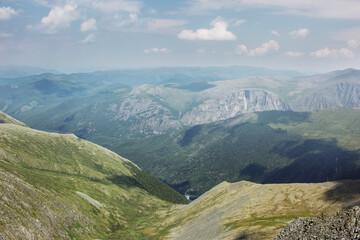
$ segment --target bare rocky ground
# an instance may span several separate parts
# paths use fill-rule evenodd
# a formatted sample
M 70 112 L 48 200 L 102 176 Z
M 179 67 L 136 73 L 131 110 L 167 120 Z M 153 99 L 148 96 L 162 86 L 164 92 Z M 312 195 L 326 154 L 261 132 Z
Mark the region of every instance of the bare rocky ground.
M 302 239 L 306 240 L 319 239 L 360 239 L 360 207 L 356 206 L 347 211 L 339 212 L 334 215 L 323 215 L 319 217 L 315 218 L 298 218 L 286 226 L 279 234 L 274 240 L 298 240 Z

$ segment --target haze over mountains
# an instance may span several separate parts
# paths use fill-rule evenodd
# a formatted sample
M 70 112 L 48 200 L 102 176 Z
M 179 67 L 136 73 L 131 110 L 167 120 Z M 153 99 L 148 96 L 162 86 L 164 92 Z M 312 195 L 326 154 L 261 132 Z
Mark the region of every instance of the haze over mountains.
M 358 135 L 360 98 L 360 70 L 348 69 L 319 75 L 305 76 L 293 71 L 282 71 L 236 66 L 219 68 L 168 68 L 114 71 L 72 74 L 44 74 L 19 78 L 0 79 L 0 109 L 38 129 L 63 133 L 72 133 L 79 137 L 95 142 L 129 158 L 147 171 L 171 185 L 181 192 L 197 196 L 224 180 L 231 181 L 247 180 L 266 183 L 271 182 L 317 182 L 358 177 L 359 143 Z M 335 110 L 343 107 L 355 110 Z M 339 121 L 335 129 L 330 126 Z M 314 114 L 308 111 L 321 111 Z
M 174 129 L 222 120 L 242 114 L 250 112 L 276 110 L 315 111 L 340 107 L 358 108 L 360 104 L 359 99 L 359 84 L 357 80 L 360 74 L 359 70 L 351 69 L 308 77 L 289 77 L 297 74 L 286 71 L 275 71 L 259 69 L 259 74 L 274 75 L 271 77 L 253 76 L 258 69 L 241 67 L 232 67 L 228 68 L 170 68 L 135 71 L 96 72 L 91 74 L 82 74 L 60 75 L 48 74 L 12 79 L 2 79 L 0 90 L 0 109 L 38 129 L 73 133 L 80 137 L 92 140 L 103 145 L 112 142 L 126 141 L 130 139 L 159 134 Z M 47 121 L 40 121 L 46 117 Z M 222 79 L 234 79 L 220 81 Z

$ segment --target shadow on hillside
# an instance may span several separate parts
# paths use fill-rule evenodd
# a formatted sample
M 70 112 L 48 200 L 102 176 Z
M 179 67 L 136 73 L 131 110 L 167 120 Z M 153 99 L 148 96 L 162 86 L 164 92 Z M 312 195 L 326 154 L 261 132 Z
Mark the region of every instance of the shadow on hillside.
M 248 165 L 245 168 L 240 171 L 240 174 L 242 177 L 243 175 L 245 180 L 250 179 L 261 179 L 261 177 L 265 175 L 266 167 L 262 166 L 261 165 L 256 163 L 253 163 Z
M 201 125 L 197 125 L 193 127 L 192 127 L 186 131 L 183 137 L 180 141 L 179 143 L 181 147 L 185 147 L 191 144 L 193 138 L 199 134 L 200 134 L 201 130 L 202 130 L 202 126 Z
M 263 233 L 258 231 L 253 231 L 255 230 L 251 231 L 247 230 L 248 231 L 245 231 L 241 233 L 235 237 L 235 240 L 251 240 L 255 238 L 256 239 L 266 239 L 266 234 Z
M 345 150 L 339 147 L 336 139 L 327 140 L 319 139 L 312 139 L 301 142 L 291 141 L 283 142 L 272 149 L 271 152 L 294 160 L 291 164 L 280 169 L 273 171 L 267 175 L 263 181 L 265 183 L 283 183 L 306 182 L 320 182 L 347 179 L 358 179 L 360 176 L 360 168 L 356 162 L 360 160 L 360 154 L 357 152 L 353 152 Z
M 342 180 L 344 181 L 339 181 L 336 185 L 336 186 L 329 190 L 325 193 L 325 200 L 330 201 L 334 201 L 343 203 L 343 208 L 346 209 L 350 208 L 357 205 L 360 205 L 360 180 Z
M 108 180 L 120 187 L 125 188 L 135 188 L 133 187 L 140 188 L 144 188 L 132 177 L 123 175 L 119 176 L 120 175 L 113 175 L 115 176 L 109 177 L 106 179 Z
M 310 112 L 303 112 L 283 111 L 266 111 L 262 112 L 257 112 L 258 120 L 259 123 L 267 124 L 274 123 L 274 124 L 279 123 L 289 125 L 287 124 L 296 123 L 310 122 L 310 118 L 311 114 Z

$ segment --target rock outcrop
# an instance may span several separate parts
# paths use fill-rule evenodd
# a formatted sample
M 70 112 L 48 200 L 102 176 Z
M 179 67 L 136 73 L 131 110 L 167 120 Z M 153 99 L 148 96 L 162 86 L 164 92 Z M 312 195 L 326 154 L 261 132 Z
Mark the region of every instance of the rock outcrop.
M 291 105 L 295 111 L 317 111 L 325 109 L 333 109 L 339 107 L 360 108 L 360 84 L 348 82 L 343 82 L 335 85 L 330 86 L 314 91 L 307 95 L 301 95 L 294 100 Z
M 298 218 L 289 224 L 279 234 L 274 240 L 280 240 L 284 239 L 288 240 L 309 239 L 360 239 L 360 207 L 356 206 L 349 210 L 332 215 L 323 215 L 319 217 L 315 218 Z
M 215 99 L 208 99 L 196 107 L 193 108 L 184 115 L 181 119 L 181 123 L 185 125 L 195 125 L 213 122 L 226 119 L 237 116 L 244 113 L 264 111 L 277 110 L 283 111 L 290 110 L 290 108 L 284 101 L 274 94 L 264 90 L 251 89 L 249 90 L 242 90 L 225 95 Z

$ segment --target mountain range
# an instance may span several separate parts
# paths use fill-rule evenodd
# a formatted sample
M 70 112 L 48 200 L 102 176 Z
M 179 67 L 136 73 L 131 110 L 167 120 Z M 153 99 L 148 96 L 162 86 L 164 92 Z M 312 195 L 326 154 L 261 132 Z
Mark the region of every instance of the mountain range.
M 181 192 L 196 197 L 223 181 L 247 180 L 262 183 L 291 182 L 313 182 L 357 178 L 359 153 L 358 136 L 360 97 L 360 71 L 353 69 L 341 70 L 329 73 L 305 76 L 293 71 L 280 71 L 236 66 L 220 68 L 169 68 L 107 71 L 90 73 L 64 74 L 45 74 L 15 78 L 0 79 L 0 109 L 36 129 L 61 133 L 72 133 L 80 138 L 92 141 L 127 157 L 144 169 Z M 337 108 L 348 108 L 353 110 L 342 110 Z M 336 128 L 330 128 L 338 121 Z
M 158 180 L 144 172 L 130 161 L 104 148 L 70 134 L 49 133 L 33 129 L 1 112 L 0 115 L 0 237 L 6 239 L 191 239 L 273 239 L 286 224 L 297 216 L 308 217 L 319 216 L 325 213 L 331 214 L 353 206 L 360 201 L 360 180 L 305 184 L 257 184 L 245 181 L 233 183 L 223 182 L 204 194 L 190 204 L 180 195 Z
M 360 71 L 352 69 L 305 77 L 284 71 L 279 77 L 278 71 L 263 70 L 266 76 L 253 76 L 251 69 L 247 71 L 245 67 L 233 67 L 231 68 L 173 68 L 115 71 L 65 75 L 48 74 L 0 80 L 0 109 L 37 129 L 67 133 L 73 133 L 80 137 L 104 145 L 115 142 L 125 142 L 131 139 L 137 139 L 165 133 L 170 130 L 223 120 L 245 113 L 274 110 L 285 111 L 315 111 L 340 107 L 360 108 L 360 86 L 358 80 L 360 75 Z

